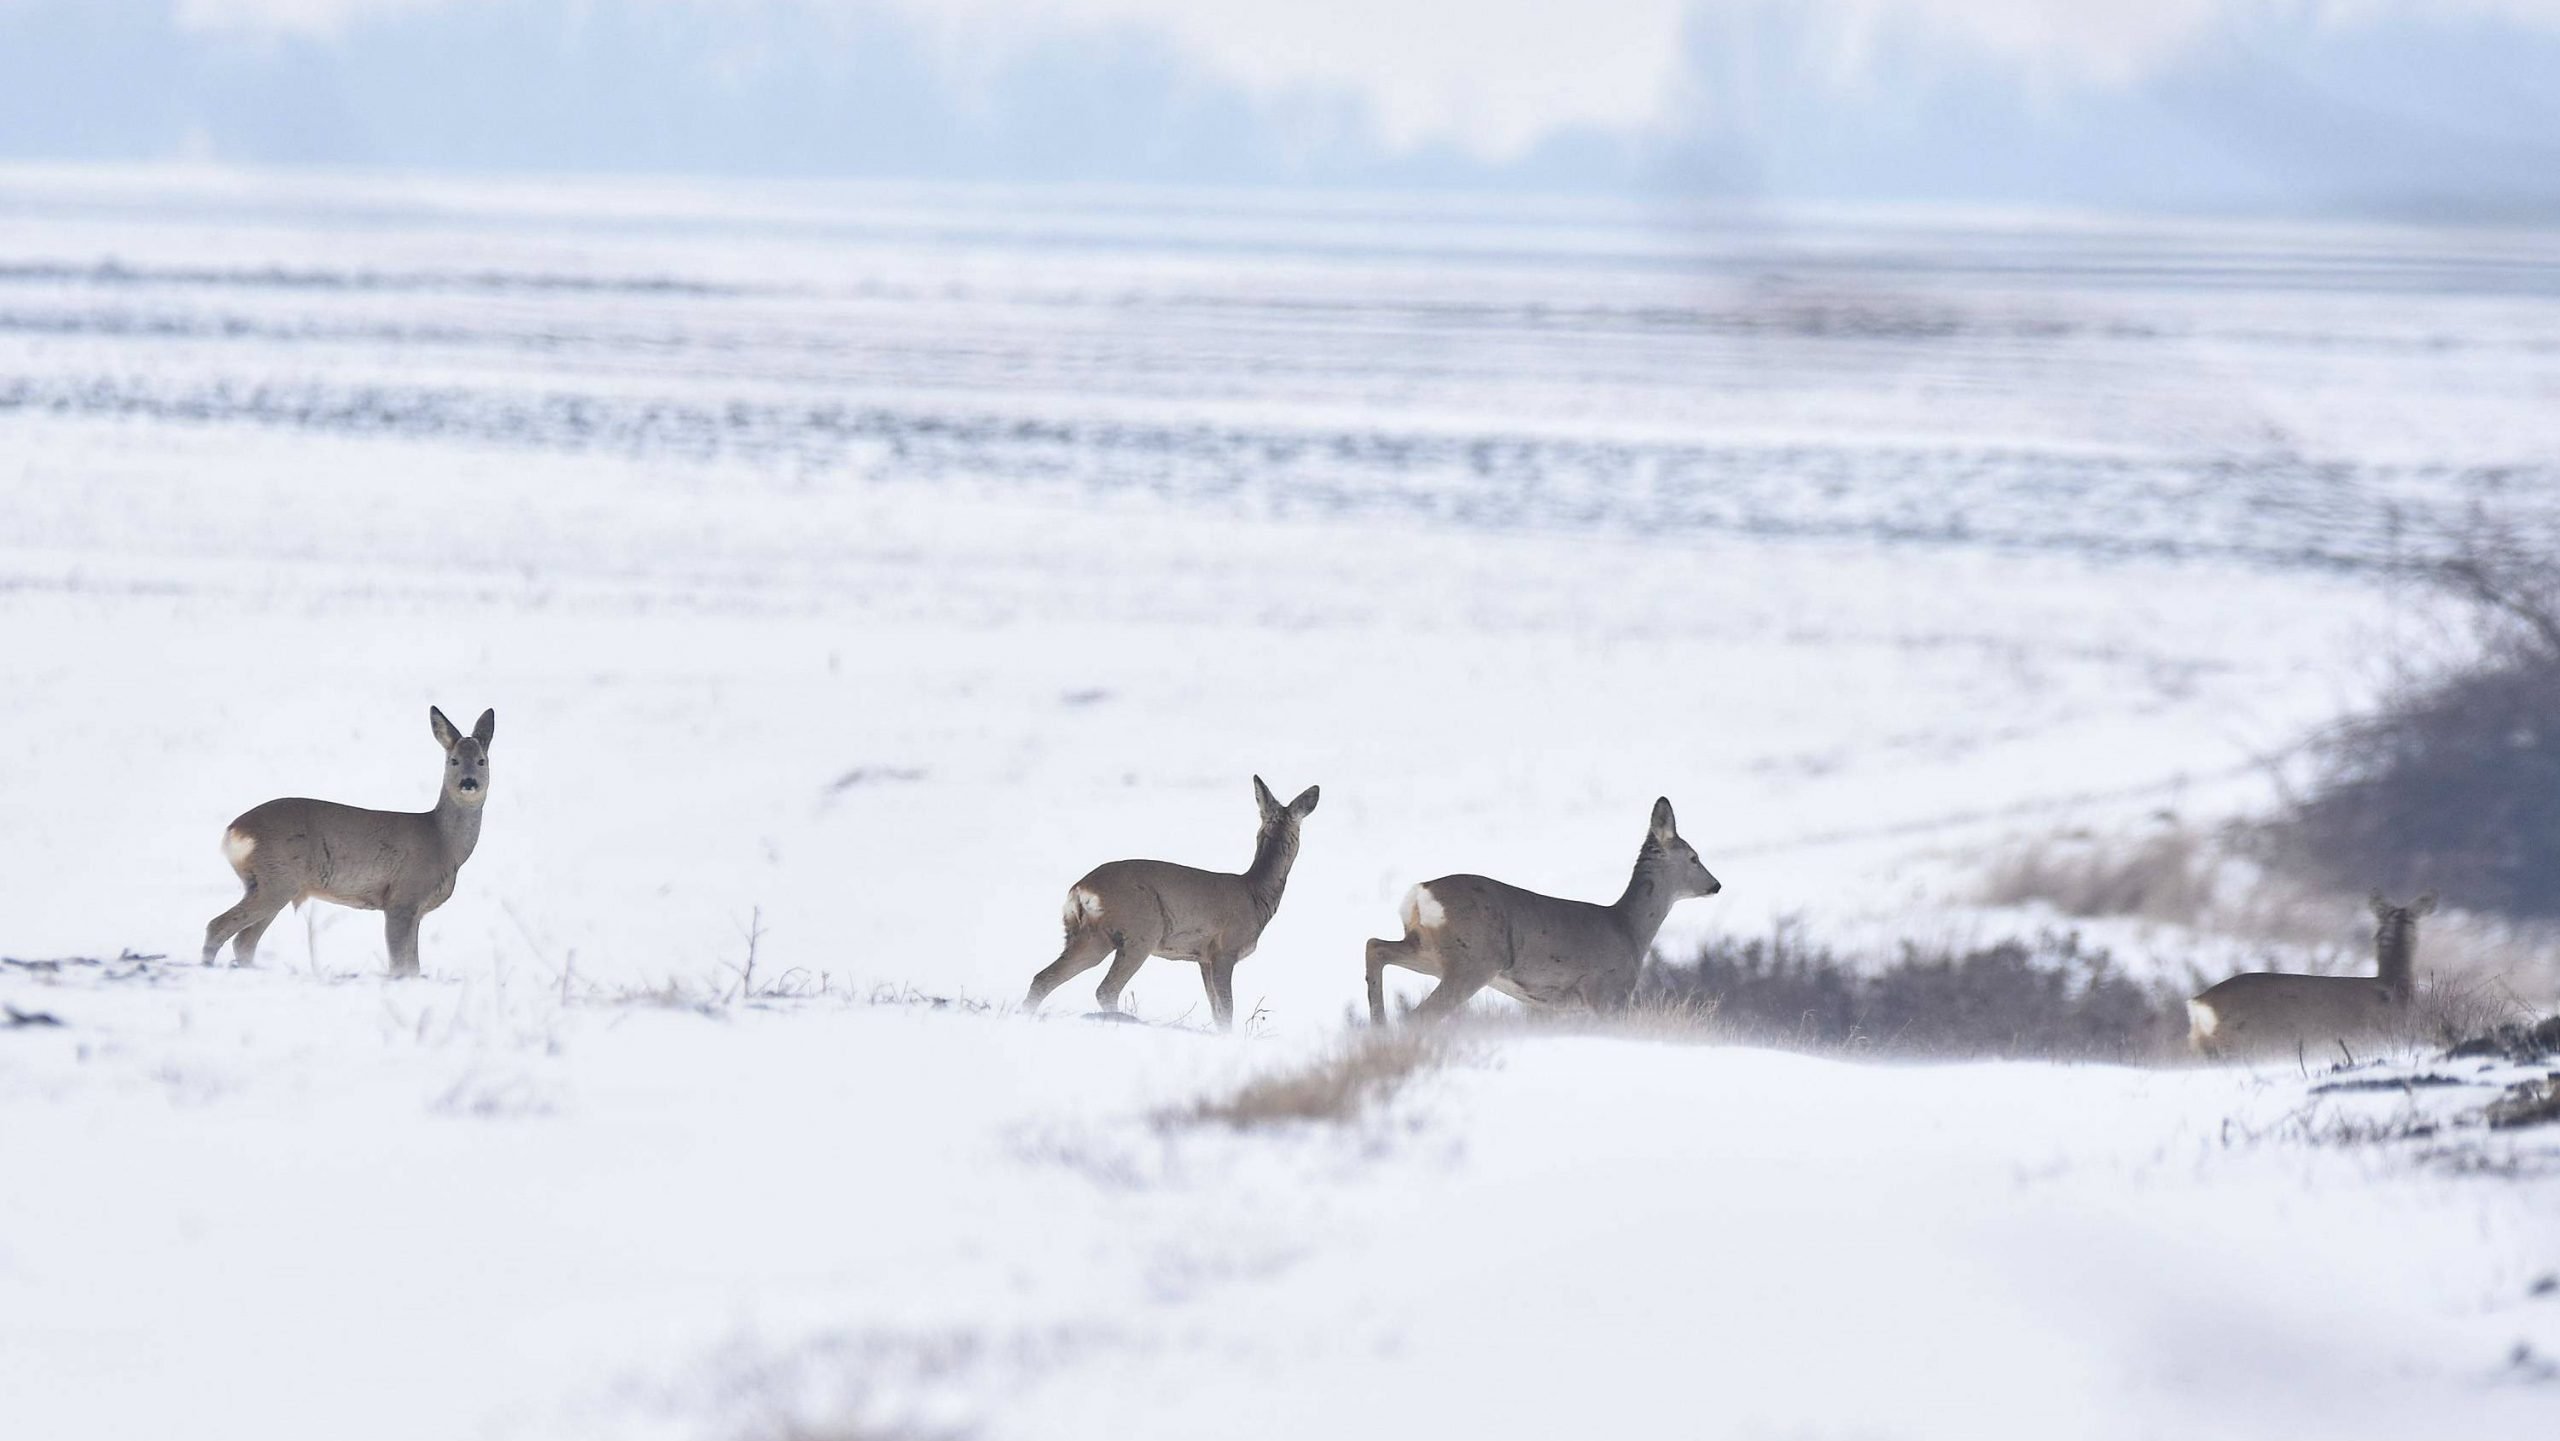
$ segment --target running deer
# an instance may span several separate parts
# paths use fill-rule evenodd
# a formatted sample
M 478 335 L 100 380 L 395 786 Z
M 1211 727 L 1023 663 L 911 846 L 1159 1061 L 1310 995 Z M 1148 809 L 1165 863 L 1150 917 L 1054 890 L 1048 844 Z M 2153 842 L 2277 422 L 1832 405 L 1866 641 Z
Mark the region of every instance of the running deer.
M 2252 1053 L 2298 1053 L 2303 1047 L 2322 1047 L 2387 1036 L 2404 1024 L 2410 1002 L 2418 919 L 2436 909 L 2435 895 L 2422 895 L 2406 907 L 2394 906 L 2377 892 L 2368 901 L 2376 919 L 2376 976 L 2370 979 L 2266 972 L 2240 974 L 2217 983 L 2188 1002 L 2191 1048 L 2208 1057 Z
M 1411 1012 L 1418 1021 L 1448 1016 L 1486 985 L 1536 1007 L 1614 1009 L 1624 1005 L 1636 986 L 1643 962 L 1672 905 L 1681 899 L 1715 895 L 1722 887 L 1678 831 L 1670 801 L 1656 799 L 1646 837 L 1623 895 L 1610 905 L 1555 898 L 1473 875 L 1450 875 L 1414 886 L 1402 903 L 1403 939 L 1371 939 L 1366 946 L 1367 993 L 1372 1024 L 1385 1024 L 1384 970 L 1395 965 L 1438 979 L 1439 984 Z
M 304 798 L 271 799 L 236 818 L 225 833 L 224 853 L 246 888 L 242 900 L 209 922 L 202 963 L 213 964 L 224 941 L 235 939 L 235 965 L 253 965 L 259 940 L 282 909 L 314 898 L 385 913 L 391 973 L 395 978 L 419 975 L 418 932 L 421 918 L 452 896 L 459 870 L 477 846 L 489 784 L 487 749 L 494 735 L 494 710 L 484 711 L 469 736 L 460 735 L 440 710 L 430 707 L 431 732 L 447 754 L 444 780 L 436 806 L 422 813 L 371 810 Z
M 1096 996 L 1103 1010 L 1117 1012 L 1121 993 L 1147 959 L 1154 956 L 1198 962 L 1217 1026 L 1232 1028 L 1234 969 L 1254 948 L 1278 907 L 1299 846 L 1301 822 L 1318 806 L 1319 787 L 1311 786 L 1283 807 L 1257 775 L 1252 782 L 1260 820 L 1253 861 L 1242 874 L 1219 873 L 1153 860 L 1121 860 L 1097 867 L 1071 887 L 1064 912 L 1065 944 L 1060 956 L 1032 979 L 1025 1005 L 1035 1008 L 1058 987 L 1113 956 Z

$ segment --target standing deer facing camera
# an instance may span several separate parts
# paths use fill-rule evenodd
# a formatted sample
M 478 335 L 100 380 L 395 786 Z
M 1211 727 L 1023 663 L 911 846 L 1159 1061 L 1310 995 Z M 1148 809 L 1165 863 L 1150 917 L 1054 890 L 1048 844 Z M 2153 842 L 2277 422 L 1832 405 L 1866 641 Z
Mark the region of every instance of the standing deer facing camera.
M 477 846 L 489 784 L 487 749 L 494 735 L 494 710 L 484 711 L 469 736 L 460 735 L 440 710 L 430 707 L 431 732 L 447 754 L 444 780 L 436 806 L 421 813 L 370 810 L 305 798 L 273 799 L 239 816 L 226 831 L 223 852 L 247 889 L 241 901 L 209 922 L 202 963 L 212 965 L 224 941 L 235 939 L 235 965 L 253 965 L 259 939 L 283 908 L 314 898 L 385 913 L 392 976 L 419 975 L 418 934 L 421 917 L 452 896 L 459 870 Z
M 1071 887 L 1064 912 L 1065 944 L 1060 956 L 1032 979 L 1025 1005 L 1036 1008 L 1053 990 L 1112 956 L 1112 963 L 1096 993 L 1102 1009 L 1116 1012 L 1122 991 L 1149 957 L 1158 956 L 1198 962 L 1217 1026 L 1230 1029 L 1233 1015 L 1233 975 L 1236 964 L 1251 953 L 1277 909 L 1299 848 L 1300 824 L 1318 806 L 1319 788 L 1312 785 L 1284 807 L 1257 776 L 1252 780 L 1260 821 L 1253 861 L 1242 874 L 1211 872 L 1155 860 L 1122 860 L 1099 866 Z
M 1715 895 L 1722 886 L 1678 833 L 1668 798 L 1654 803 L 1649 829 L 1625 891 L 1616 903 L 1606 905 L 1551 897 L 1474 875 L 1453 875 L 1416 885 L 1401 908 L 1406 934 L 1399 940 L 1371 939 L 1366 946 L 1367 994 L 1373 1024 L 1385 1024 L 1384 970 L 1392 964 L 1438 979 L 1439 984 L 1411 1012 L 1418 1021 L 1448 1016 L 1486 985 L 1536 1007 L 1611 1009 L 1624 1005 L 1636 986 L 1644 959 L 1673 904 L 1683 898 Z
M 2385 1036 L 2403 1024 L 2409 1008 L 2418 919 L 2434 911 L 2437 898 L 2429 893 L 2400 908 L 2376 892 L 2368 901 L 2378 923 L 2376 935 L 2376 976 L 2370 979 L 2267 972 L 2244 973 L 2217 983 L 2188 1002 L 2191 1048 L 2208 1057 L 2253 1053 L 2289 1053 Z

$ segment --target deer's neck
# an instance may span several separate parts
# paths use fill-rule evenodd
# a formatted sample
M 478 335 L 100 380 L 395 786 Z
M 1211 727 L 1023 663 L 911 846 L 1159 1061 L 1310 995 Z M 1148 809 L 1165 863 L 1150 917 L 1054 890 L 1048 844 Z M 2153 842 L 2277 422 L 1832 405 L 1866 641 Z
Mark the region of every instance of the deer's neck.
M 2410 995 L 2415 942 L 2415 926 L 2406 922 L 2386 921 L 2376 934 L 2376 975 L 2385 988 L 2401 998 Z
M 1299 847 L 1299 838 L 1294 826 L 1284 824 L 1259 837 L 1254 858 L 1242 878 L 1261 918 L 1265 924 L 1277 910 Z
M 440 795 L 438 802 L 429 815 L 441 841 L 448 861 L 457 869 L 469 858 L 475 848 L 480 832 L 485 804 L 465 808 L 448 793 Z
M 1649 841 L 1639 854 L 1626 889 L 1611 909 L 1641 955 L 1649 949 L 1677 898 L 1667 880 L 1669 856 Z

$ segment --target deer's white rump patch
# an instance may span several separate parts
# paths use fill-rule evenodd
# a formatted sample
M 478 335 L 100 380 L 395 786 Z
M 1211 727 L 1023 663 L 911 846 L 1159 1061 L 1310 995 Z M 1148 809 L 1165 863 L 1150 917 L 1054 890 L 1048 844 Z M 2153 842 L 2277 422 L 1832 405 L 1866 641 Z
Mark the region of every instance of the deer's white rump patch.
M 245 866 L 256 848 L 256 841 L 254 837 L 236 828 L 226 829 L 223 851 L 227 860 L 236 870 Z
M 1445 910 L 1425 885 L 1416 885 L 1408 892 L 1403 905 L 1402 918 L 1409 931 L 1438 930 L 1445 922 Z
M 1098 919 L 1102 910 L 1102 899 L 1094 892 L 1082 886 L 1077 886 L 1070 889 L 1062 916 L 1062 923 L 1071 930 L 1087 925 Z
M 2213 1036 L 2218 1028 L 2218 1015 L 2213 1006 L 2199 999 L 2190 999 L 2187 1003 L 2192 1037 L 2207 1038 Z

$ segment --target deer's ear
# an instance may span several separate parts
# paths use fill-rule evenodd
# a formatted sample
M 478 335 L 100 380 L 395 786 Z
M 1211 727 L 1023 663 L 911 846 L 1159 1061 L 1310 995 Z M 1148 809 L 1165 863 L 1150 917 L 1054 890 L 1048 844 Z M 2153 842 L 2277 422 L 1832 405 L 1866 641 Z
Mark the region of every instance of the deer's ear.
M 1296 817 L 1303 818 L 1312 813 L 1318 804 L 1320 788 L 1311 785 L 1292 801 L 1288 808 L 1289 813 Z
M 1252 778 L 1253 789 L 1258 808 L 1266 817 L 1278 814 L 1282 808 L 1261 777 L 1257 775 Z
M 2369 895 L 2368 902 L 2373 915 L 2378 919 L 2387 919 L 2391 909 L 2390 904 L 2382 892 L 2376 891 Z
M 431 731 L 438 744 L 450 752 L 457 744 L 460 738 L 460 734 L 439 708 L 431 706 L 430 711 Z
M 474 726 L 472 735 L 485 749 L 494 739 L 495 719 L 494 708 L 485 710 Z
M 1657 798 L 1652 810 L 1650 820 L 1651 833 L 1658 839 L 1669 841 L 1677 835 L 1676 822 L 1672 806 L 1667 798 Z
M 2431 913 L 2437 908 L 2438 898 L 2434 892 L 2428 892 L 2417 898 L 2409 908 L 2412 916 L 2423 916 Z

